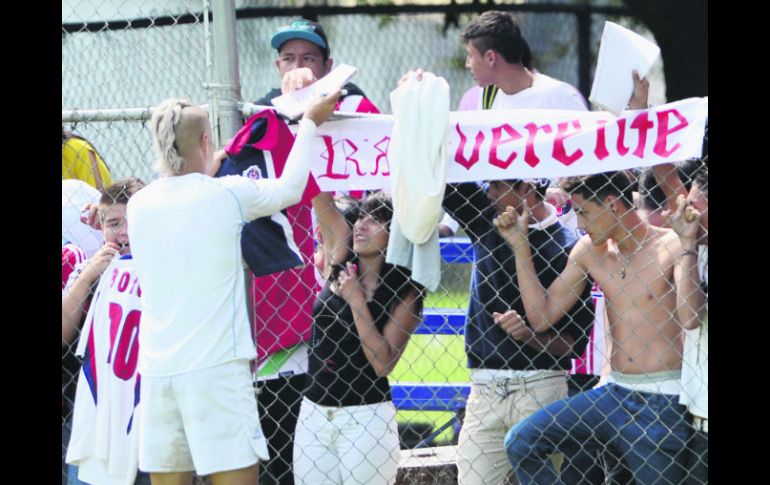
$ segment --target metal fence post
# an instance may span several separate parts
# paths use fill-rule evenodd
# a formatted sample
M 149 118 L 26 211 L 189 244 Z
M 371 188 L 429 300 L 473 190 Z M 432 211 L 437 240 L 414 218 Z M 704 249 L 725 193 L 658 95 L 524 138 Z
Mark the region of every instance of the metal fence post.
M 578 57 L 578 79 L 579 84 L 578 88 L 585 98 L 588 99 L 590 94 L 592 75 L 591 26 L 591 11 L 587 8 L 576 12 L 577 23 L 578 45 L 577 51 Z
M 236 24 L 234 0 L 211 0 L 213 23 L 212 33 L 214 52 L 213 66 L 214 70 L 212 82 L 207 86 L 210 90 L 210 115 L 214 129 L 215 143 L 218 149 L 224 145 L 224 141 L 232 138 L 241 126 L 242 122 L 240 111 L 241 91 L 239 75 L 237 46 L 236 41 Z

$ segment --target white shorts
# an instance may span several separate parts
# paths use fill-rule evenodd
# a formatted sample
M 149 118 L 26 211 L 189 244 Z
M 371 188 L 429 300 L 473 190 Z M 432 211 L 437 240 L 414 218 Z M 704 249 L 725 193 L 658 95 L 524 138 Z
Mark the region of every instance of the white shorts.
M 203 475 L 246 468 L 268 458 L 267 444 L 261 429 L 255 393 L 248 360 L 238 360 L 209 368 L 169 377 L 142 377 L 140 389 L 142 409 L 139 426 L 139 470 L 152 473 L 183 472 L 192 471 Z

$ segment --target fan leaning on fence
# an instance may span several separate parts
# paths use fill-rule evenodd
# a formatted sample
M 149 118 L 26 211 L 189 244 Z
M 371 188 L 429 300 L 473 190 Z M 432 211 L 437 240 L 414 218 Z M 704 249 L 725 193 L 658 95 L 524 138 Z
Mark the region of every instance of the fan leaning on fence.
M 529 211 L 526 207 L 521 216 L 511 207 L 495 219 L 495 226 L 514 250 L 519 284 L 530 324 L 537 333 L 546 330 L 572 306 L 590 278 L 604 290 L 612 340 L 612 372 L 607 385 L 549 405 L 513 427 L 506 438 L 508 456 L 521 483 L 557 483 L 557 477 L 547 457 L 555 451 L 577 447 L 596 450 L 606 449 L 622 459 L 639 483 L 680 483 L 685 475 L 685 447 L 691 434 L 686 418 L 687 409 L 680 403 L 682 354 L 681 329 L 699 326 L 705 299 L 700 287 L 697 261 L 697 238 L 700 214 L 681 197 L 675 210 L 664 213 L 672 230 L 653 227 L 640 218 L 633 206 L 630 181 L 623 172 L 609 172 L 564 180 L 563 187 L 571 196 L 578 218 L 579 227 L 586 232 L 571 252 L 565 269 L 546 289 L 539 281 L 533 267 L 530 245 L 527 239 Z
M 145 184 L 136 178 L 128 178 L 104 188 L 97 210 L 99 223 L 104 235 L 104 245 L 89 259 L 79 264 L 71 274 L 62 295 L 62 340 L 68 342 L 75 338 L 77 327 L 84 322 L 76 352 L 84 360 L 78 375 L 76 396 L 73 410 L 72 433 L 68 446 L 66 459 L 71 465 L 68 476 L 70 485 L 115 483 L 150 485 L 148 474 L 137 474 L 136 454 L 137 436 L 135 423 L 140 412 L 136 392 L 141 385 L 137 370 L 138 338 L 141 322 L 141 288 L 134 271 L 125 218 L 127 201 Z M 87 305 L 89 314 L 83 315 Z
M 393 483 L 397 474 L 400 453 L 395 411 L 387 377 L 395 366 L 421 318 L 423 289 L 410 278 L 409 270 L 384 262 L 393 210 L 389 196 L 381 192 L 370 195 L 364 200 L 359 217 L 351 229 L 329 193 L 318 194 L 313 201 L 323 238 L 324 249 L 333 269 L 314 306 L 314 325 L 309 358 L 308 384 L 298 420 L 294 451 L 295 482 L 300 483 L 347 483 L 351 476 L 356 483 L 378 484 Z

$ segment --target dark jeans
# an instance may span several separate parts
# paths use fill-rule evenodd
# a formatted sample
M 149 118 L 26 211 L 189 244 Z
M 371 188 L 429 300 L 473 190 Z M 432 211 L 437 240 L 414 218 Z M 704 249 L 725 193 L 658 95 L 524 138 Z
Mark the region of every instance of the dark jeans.
M 622 462 L 608 453 L 591 454 L 582 449 L 570 456 L 565 456 L 565 461 L 561 468 L 561 473 L 560 477 L 563 482 L 572 485 L 627 485 L 633 481 L 629 470 L 624 466 Z M 583 374 L 570 374 L 567 379 L 568 387 L 568 396 L 572 397 L 582 392 L 591 390 L 600 380 L 600 376 Z
M 708 434 L 701 431 L 694 431 L 688 447 L 687 463 L 687 467 L 689 474 L 685 483 L 687 485 L 700 485 L 708 483 Z
M 569 456 L 581 448 L 593 455 L 609 453 L 623 461 L 638 484 L 681 483 L 686 473 L 686 445 L 692 433 L 686 408 L 678 403 L 679 396 L 631 391 L 615 384 L 608 385 L 550 404 L 512 428 L 505 440 L 507 454 L 521 485 L 533 483 L 547 485 L 572 482 L 565 476 L 563 482 L 557 477 L 548 456 L 558 450 Z
M 300 409 L 305 383 L 305 373 L 287 378 L 282 377 L 265 381 L 258 383 L 258 403 L 261 427 L 266 438 L 270 455 L 270 461 L 260 463 L 260 485 L 293 485 L 293 446 L 296 424 Z

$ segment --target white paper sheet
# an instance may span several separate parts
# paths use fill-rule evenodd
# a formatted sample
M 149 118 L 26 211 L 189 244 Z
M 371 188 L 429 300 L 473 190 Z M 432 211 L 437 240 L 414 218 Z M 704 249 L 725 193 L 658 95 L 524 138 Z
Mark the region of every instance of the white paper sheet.
M 641 78 L 645 77 L 653 64 L 660 54 L 660 50 L 657 45 L 632 31 L 612 22 L 606 21 L 601 41 L 594 80 L 589 98 L 592 103 L 601 108 L 611 112 L 617 116 L 626 107 L 634 89 L 632 71 L 636 70 Z
M 288 94 L 281 95 L 273 99 L 272 103 L 278 110 L 278 111 L 291 119 L 297 119 L 303 114 L 309 103 L 312 98 L 317 95 L 325 95 L 334 91 L 348 82 L 357 72 L 357 68 L 342 63 L 328 74 L 311 85 Z

